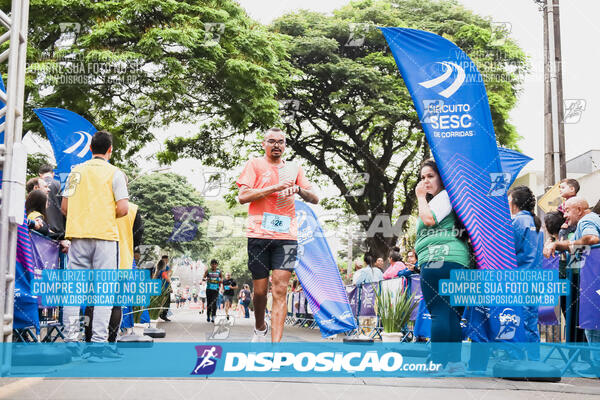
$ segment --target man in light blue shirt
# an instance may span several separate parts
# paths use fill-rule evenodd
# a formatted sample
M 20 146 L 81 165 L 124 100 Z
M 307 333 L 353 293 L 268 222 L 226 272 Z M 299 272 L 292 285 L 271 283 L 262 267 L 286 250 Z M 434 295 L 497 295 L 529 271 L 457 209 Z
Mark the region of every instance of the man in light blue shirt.
M 547 244 L 544 250 L 544 255 L 552 255 L 556 251 L 568 251 L 573 255 L 577 248 L 583 246 L 591 246 L 600 243 L 600 216 L 589 209 L 589 205 L 586 200 L 580 197 L 573 197 L 565 202 L 564 213 L 566 223 L 570 226 L 576 225 L 576 229 L 572 240 L 567 240 L 559 241 Z M 592 368 L 588 371 L 579 371 L 583 373 L 588 373 L 600 377 L 600 351 L 591 351 L 591 356 Z M 600 330 L 594 329 L 585 329 L 585 334 L 589 344 L 595 347 L 600 346 Z
M 568 251 L 574 254 L 576 246 L 590 246 L 600 243 L 600 216 L 589 209 L 589 205 L 585 199 L 578 197 L 574 197 L 565 202 L 565 210 L 564 214 L 566 222 L 569 226 L 576 225 L 576 229 L 572 240 L 564 240 L 547 243 L 544 249 L 544 254 L 547 258 L 553 256 L 555 251 Z

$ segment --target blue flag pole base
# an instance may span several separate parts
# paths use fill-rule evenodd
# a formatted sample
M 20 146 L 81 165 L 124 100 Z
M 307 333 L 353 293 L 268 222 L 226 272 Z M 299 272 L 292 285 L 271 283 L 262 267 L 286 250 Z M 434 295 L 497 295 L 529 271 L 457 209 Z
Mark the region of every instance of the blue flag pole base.
M 166 331 L 163 329 L 151 327 L 149 327 L 144 330 L 144 336 L 148 336 L 152 338 L 164 338 L 166 335 Z
M 144 348 L 148 348 L 152 347 L 154 343 L 154 339 L 147 335 L 139 335 L 131 334 L 129 335 L 124 335 L 118 338 L 117 345 L 119 347 L 127 348 L 128 347 L 134 347 L 138 348 L 140 347 Z

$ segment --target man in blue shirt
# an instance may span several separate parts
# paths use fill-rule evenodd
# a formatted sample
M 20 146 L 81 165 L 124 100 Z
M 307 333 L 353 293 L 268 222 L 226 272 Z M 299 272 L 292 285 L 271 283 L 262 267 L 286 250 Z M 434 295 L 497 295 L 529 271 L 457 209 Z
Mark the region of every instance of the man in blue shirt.
M 577 248 L 583 246 L 590 246 L 600 243 L 600 216 L 589 209 L 589 205 L 586 200 L 580 197 L 573 197 L 565 202 L 564 213 L 566 223 L 570 226 L 576 225 L 576 229 L 572 240 L 565 240 L 548 243 L 544 249 L 544 255 L 548 257 L 554 254 L 554 251 L 568 251 L 573 255 Z M 592 367 L 590 371 L 585 371 L 600 377 L 600 351 L 592 351 L 591 354 Z M 592 329 L 585 329 L 585 334 L 589 344 L 596 346 L 600 346 L 600 330 Z

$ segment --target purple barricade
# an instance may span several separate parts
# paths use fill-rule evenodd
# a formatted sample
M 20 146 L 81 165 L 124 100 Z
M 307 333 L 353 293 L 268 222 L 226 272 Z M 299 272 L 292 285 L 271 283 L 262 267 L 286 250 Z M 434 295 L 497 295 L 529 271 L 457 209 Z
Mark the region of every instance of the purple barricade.
M 59 257 L 60 247 L 59 243 L 46 237 L 34 232 L 30 232 L 31 243 L 32 243 L 33 256 L 34 278 L 37 279 L 41 279 L 43 270 L 59 268 Z M 45 308 L 41 303 L 41 295 L 38 298 L 38 304 L 39 308 Z
M 361 288 L 360 299 L 360 317 L 375 317 L 376 315 L 375 307 L 376 297 L 376 291 L 378 287 L 379 283 L 370 283 L 366 284 L 363 284 Z
M 580 297 L 579 320 L 579 328 L 586 329 L 596 330 L 600 329 L 600 248 L 593 248 L 585 259 L 580 275 Z

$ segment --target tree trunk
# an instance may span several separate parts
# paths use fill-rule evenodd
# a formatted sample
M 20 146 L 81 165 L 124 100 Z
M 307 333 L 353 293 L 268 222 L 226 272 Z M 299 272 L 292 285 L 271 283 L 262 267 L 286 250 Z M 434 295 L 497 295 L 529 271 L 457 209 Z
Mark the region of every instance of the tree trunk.
M 367 244 L 370 251 L 374 258 L 374 262 L 379 257 L 383 258 L 386 264 L 391 250 L 395 245 L 397 240 L 397 236 L 391 237 L 384 237 L 381 233 L 377 233 L 373 236 L 367 238 Z

